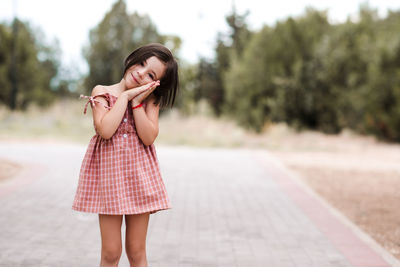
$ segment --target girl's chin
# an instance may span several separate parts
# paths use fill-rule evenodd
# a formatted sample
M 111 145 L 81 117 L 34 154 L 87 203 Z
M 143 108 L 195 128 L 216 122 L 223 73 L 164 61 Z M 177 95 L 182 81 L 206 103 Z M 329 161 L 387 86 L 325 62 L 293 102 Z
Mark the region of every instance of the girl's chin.
M 130 88 L 137 87 L 138 85 L 132 81 L 128 79 L 129 80 L 125 80 L 125 86 L 126 88 Z

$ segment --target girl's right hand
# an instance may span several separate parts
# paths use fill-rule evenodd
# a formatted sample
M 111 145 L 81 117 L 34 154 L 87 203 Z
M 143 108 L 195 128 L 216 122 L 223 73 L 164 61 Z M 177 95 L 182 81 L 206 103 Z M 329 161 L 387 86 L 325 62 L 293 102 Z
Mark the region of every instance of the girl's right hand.
M 158 81 L 153 81 L 144 85 L 130 89 L 125 90 L 122 94 L 126 95 L 126 96 L 128 99 L 128 101 L 132 100 L 134 98 L 144 92 L 148 90 L 152 90 L 159 86 L 160 82 L 157 80 Z

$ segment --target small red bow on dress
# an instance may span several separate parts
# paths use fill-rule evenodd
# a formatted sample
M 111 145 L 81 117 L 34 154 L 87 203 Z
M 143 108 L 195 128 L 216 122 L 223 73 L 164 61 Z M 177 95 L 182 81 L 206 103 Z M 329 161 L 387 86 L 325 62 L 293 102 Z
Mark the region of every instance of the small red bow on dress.
M 84 98 L 88 99 L 87 103 L 85 104 L 84 113 L 85 115 L 86 113 L 88 104 L 91 103 L 91 106 L 94 107 L 96 102 L 102 104 L 106 109 L 110 109 L 111 108 L 105 105 L 101 102 L 95 99 L 95 96 L 86 96 L 81 94 L 80 97 L 80 99 Z

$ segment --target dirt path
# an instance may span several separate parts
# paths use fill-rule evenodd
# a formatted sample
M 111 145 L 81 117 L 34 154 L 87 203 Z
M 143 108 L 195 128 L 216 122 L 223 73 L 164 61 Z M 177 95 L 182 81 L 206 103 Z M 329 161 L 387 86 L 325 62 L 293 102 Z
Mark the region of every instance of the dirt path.
M 18 164 L 14 162 L 12 162 L 6 159 L 0 158 L 0 183 L 6 181 L 6 180 L 11 178 L 17 174 L 18 172 L 18 171 L 23 167 Z
M 355 136 L 329 136 L 321 134 L 311 133 L 285 138 L 285 147 L 273 152 L 274 156 L 278 157 L 286 166 L 295 172 L 312 188 L 320 195 L 381 244 L 385 249 L 400 260 L 400 212 L 399 208 L 400 198 L 400 145 L 380 143 L 370 138 Z

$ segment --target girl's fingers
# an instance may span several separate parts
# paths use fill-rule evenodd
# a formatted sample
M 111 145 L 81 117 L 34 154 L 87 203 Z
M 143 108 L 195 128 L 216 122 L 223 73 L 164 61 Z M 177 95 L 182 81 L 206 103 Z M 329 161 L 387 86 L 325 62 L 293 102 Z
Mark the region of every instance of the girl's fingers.
M 129 98 L 130 100 L 141 95 L 148 95 L 152 92 L 153 92 L 156 87 L 160 85 L 160 81 L 158 80 L 157 80 L 141 86 L 139 87 L 134 88 L 130 89 L 132 93 L 131 97 Z
M 155 82 L 150 86 L 150 89 L 153 89 L 157 87 L 158 85 L 159 87 L 159 83 Z
M 135 97 L 134 98 L 140 102 L 141 102 L 146 98 L 156 89 L 159 84 L 160 83 L 155 83 L 155 84 L 149 87 L 145 90 L 144 90 L 141 92 Z
M 144 87 L 144 91 L 146 91 L 146 90 L 154 88 L 160 85 L 160 83 L 157 79 L 157 81 L 150 82 L 150 83 L 145 85 Z
M 140 94 L 140 93 L 144 92 L 148 90 L 154 86 L 156 85 L 154 84 L 156 83 L 152 82 L 151 83 L 144 85 L 138 88 L 134 88 L 135 91 Z
M 151 85 L 145 90 L 153 91 L 156 87 L 160 85 L 159 81 L 154 81 L 156 82 L 152 82 Z
M 147 90 L 141 93 L 140 96 L 144 98 L 143 99 L 147 97 L 149 95 L 155 90 L 157 86 L 155 85 L 151 87 Z

